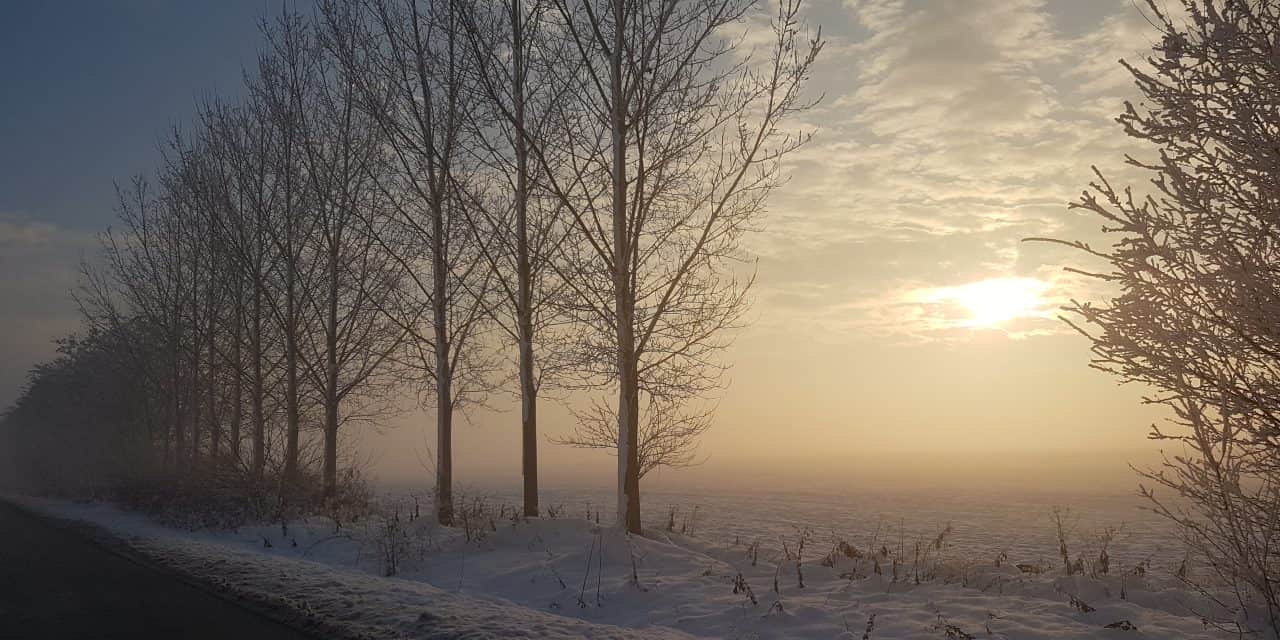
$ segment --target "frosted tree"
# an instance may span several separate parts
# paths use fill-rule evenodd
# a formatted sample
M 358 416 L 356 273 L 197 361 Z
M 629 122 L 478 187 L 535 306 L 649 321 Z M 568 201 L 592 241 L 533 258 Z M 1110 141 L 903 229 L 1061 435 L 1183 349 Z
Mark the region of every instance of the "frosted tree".
M 1153 427 L 1152 438 L 1181 446 L 1183 452 L 1167 458 L 1161 467 L 1145 472 L 1146 492 L 1156 510 L 1179 525 L 1188 543 L 1239 596 L 1233 621 L 1254 628 L 1280 629 L 1280 382 L 1280 93 L 1280 5 L 1272 2 L 1180 2 L 1188 18 L 1171 18 L 1163 2 L 1149 1 L 1145 10 L 1162 34 L 1146 64 L 1123 63 L 1145 98 L 1141 105 L 1128 104 L 1118 120 L 1129 136 L 1151 143 L 1160 151 L 1153 163 L 1128 158 L 1129 164 L 1151 175 L 1150 196 L 1115 187 L 1101 173 L 1073 207 L 1096 214 L 1114 239 L 1110 247 L 1096 248 L 1081 242 L 1067 244 L 1107 262 L 1110 268 L 1091 274 L 1119 292 L 1103 303 L 1072 302 L 1070 322 L 1091 339 L 1095 367 L 1153 389 L 1146 402 L 1171 408 L 1173 428 Z
M 575 71 L 575 86 L 560 104 L 558 127 L 564 132 L 563 165 L 552 164 L 544 149 L 536 149 L 549 189 L 557 194 L 575 232 L 575 242 L 565 244 L 566 280 L 572 295 L 570 310 L 588 331 L 578 355 L 588 377 L 617 393 L 615 444 L 618 456 L 617 522 L 631 532 L 640 532 L 640 394 L 673 406 L 717 387 L 723 367 L 715 357 L 727 344 L 726 330 L 740 323 L 752 277 L 744 274 L 741 239 L 754 225 L 769 193 L 780 183 L 782 157 L 805 142 L 807 135 L 782 131 L 782 122 L 812 105 L 801 92 L 822 43 L 819 38 L 804 42 L 798 0 L 783 1 L 769 25 L 768 44 L 747 52 L 732 34 L 744 31 L 758 8 L 747 0 L 582 0 L 556 0 L 557 31 L 571 43 L 564 69 Z

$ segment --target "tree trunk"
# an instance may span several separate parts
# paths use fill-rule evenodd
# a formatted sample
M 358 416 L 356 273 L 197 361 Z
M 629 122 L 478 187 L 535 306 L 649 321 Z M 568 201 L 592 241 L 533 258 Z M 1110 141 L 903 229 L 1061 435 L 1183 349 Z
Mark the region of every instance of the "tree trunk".
M 336 496 L 337 474 L 337 460 L 338 414 L 338 406 L 335 398 L 327 398 L 325 410 L 324 444 L 323 485 L 323 498 L 328 499 Z
M 241 343 L 243 330 L 243 296 L 239 286 L 235 286 L 235 299 L 234 310 L 232 362 L 232 413 L 230 423 L 230 449 L 231 460 L 238 470 L 241 460 L 241 429 L 243 402 L 243 368 L 242 347 Z
M 213 307 L 214 301 L 210 299 L 209 319 L 206 331 L 207 364 L 209 371 L 206 382 L 206 403 L 208 407 L 208 415 L 210 430 L 210 443 L 208 456 L 210 462 L 214 467 L 218 464 L 221 445 L 222 434 L 221 415 L 217 408 L 217 400 L 218 382 L 216 376 L 215 365 L 217 361 L 214 328 Z
M 200 446 L 203 429 L 202 421 L 203 417 L 200 393 L 201 385 L 206 383 L 200 371 L 201 362 L 200 353 L 200 336 L 198 330 L 198 322 L 194 321 L 196 317 L 196 310 L 193 304 L 192 314 L 193 322 L 193 333 L 190 348 L 191 385 L 189 391 L 191 414 L 190 467 L 194 469 L 200 465 Z
M 176 469 L 181 470 L 186 456 L 185 447 L 186 436 L 185 417 L 185 408 L 183 404 L 181 365 L 181 358 L 178 339 L 175 335 L 171 353 L 172 363 L 172 385 L 170 390 L 172 397 L 174 432 L 172 462 Z
M 539 514 L 538 493 L 537 414 L 537 392 L 534 380 L 532 347 L 527 337 L 521 336 L 520 374 L 522 421 L 522 459 L 524 516 L 536 518 Z
M 631 340 L 627 348 L 620 349 L 620 360 L 625 362 L 620 379 L 619 408 L 619 433 L 620 449 L 619 454 L 622 488 L 625 504 L 625 523 L 627 532 L 641 534 L 640 499 L 639 485 L 638 406 L 638 378 L 632 331 L 626 331 Z
M 171 397 L 167 407 L 167 419 L 164 431 L 163 461 L 162 466 L 166 473 L 172 470 L 174 465 L 174 442 L 176 437 L 179 412 L 179 404 L 176 392 L 176 368 L 174 368 L 173 377 L 170 381 L 169 393 Z
M 614 279 L 619 397 L 618 412 L 618 487 L 617 522 L 629 532 L 638 534 L 641 530 L 640 518 L 638 452 L 638 387 L 634 329 L 634 301 L 631 294 L 631 250 L 627 217 L 626 150 L 626 108 L 622 74 L 625 21 L 623 2 L 614 2 L 614 39 L 610 56 L 611 74 L 612 192 L 612 228 L 614 247 Z
M 338 258 L 341 236 L 335 232 L 329 251 L 328 262 L 329 275 L 325 333 L 326 343 L 325 415 L 323 473 L 323 497 L 327 499 L 336 496 L 337 472 L 337 446 L 339 409 L 337 349 L 338 317 Z
M 252 398 L 252 474 L 254 478 L 261 480 L 264 474 L 265 462 L 265 431 L 263 361 L 262 342 L 262 290 L 260 274 L 255 274 L 254 289 L 251 346 L 251 357 L 253 361 Z
M 447 378 L 440 378 L 437 382 L 437 392 L 440 396 L 437 413 L 438 444 L 436 480 L 437 520 L 442 526 L 453 526 L 452 462 L 452 400 L 448 395 L 451 391 L 451 381 Z
M 285 330 L 286 400 L 287 424 L 284 469 L 284 482 L 291 487 L 298 478 L 299 434 L 300 415 L 298 397 L 298 375 L 295 297 L 294 268 L 292 264 L 288 268 L 289 274 L 286 286 L 286 326 Z
M 519 342 L 519 372 L 521 391 L 523 501 L 525 517 L 538 517 L 537 393 L 534 366 L 533 337 L 532 278 L 529 254 L 527 210 L 529 193 L 528 184 L 528 151 L 524 128 L 525 120 L 522 11 L 520 2 L 515 1 L 511 3 L 513 65 L 512 70 L 512 84 L 515 134 L 514 138 L 517 167 L 516 202 L 517 277 L 518 281 L 517 334 Z
M 433 305 L 436 346 L 437 418 L 437 446 L 436 493 L 438 522 L 446 527 L 453 524 L 452 482 L 452 372 L 451 368 L 447 308 L 446 269 L 442 198 L 437 194 L 433 209 Z
M 161 468 L 162 472 L 167 474 L 170 470 L 171 466 L 172 431 L 173 419 L 172 408 L 166 408 L 167 418 L 163 427 L 163 434 Z
M 284 481 L 287 487 L 292 488 L 298 478 L 299 434 L 298 364 L 297 349 L 298 318 L 296 283 L 299 258 L 295 237 L 298 212 L 294 210 L 292 177 L 293 163 L 292 130 L 286 133 L 284 144 L 285 152 L 284 167 L 286 172 L 284 189 L 286 236 L 284 259 L 286 263 L 285 301 L 286 393 L 286 445 L 284 465 Z

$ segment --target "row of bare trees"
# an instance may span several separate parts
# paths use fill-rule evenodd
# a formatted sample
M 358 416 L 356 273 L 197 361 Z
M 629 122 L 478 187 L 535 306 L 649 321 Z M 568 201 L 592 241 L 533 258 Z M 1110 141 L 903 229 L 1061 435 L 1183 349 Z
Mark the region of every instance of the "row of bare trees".
M 500 389 L 515 389 L 520 401 L 525 514 L 538 514 L 538 405 L 546 384 L 594 399 L 567 443 L 618 451 L 618 523 L 639 532 L 639 478 L 654 466 L 691 462 L 690 448 L 711 422 L 707 394 L 720 384 L 728 329 L 740 324 L 753 274 L 741 245 L 782 176 L 782 158 L 808 139 L 781 124 L 813 104 L 801 92 L 822 42 L 805 34 L 798 0 L 783 0 L 771 17 L 749 0 L 322 0 L 311 17 L 287 11 L 263 23 L 266 46 L 239 102 L 207 101 L 194 128 L 171 134 L 160 174 L 120 190 L 121 228 L 106 234 L 106 268 L 90 272 L 82 303 L 97 332 L 144 325 L 136 371 L 150 390 L 147 423 L 161 468 L 228 468 L 295 486 L 319 458 L 321 496 L 338 492 L 341 439 L 349 425 L 379 416 L 406 386 L 436 410 L 436 517 L 451 524 L 454 416 Z
M 261 480 L 269 463 L 276 464 L 283 484 L 295 484 L 304 466 L 304 423 L 318 423 L 323 494 L 332 497 L 337 485 L 337 455 L 340 426 L 363 418 L 383 400 L 397 373 L 394 356 L 405 335 L 389 318 L 405 273 L 380 246 L 375 225 L 388 200 L 374 182 L 387 163 L 378 127 L 355 106 L 350 89 L 330 67 L 310 26 L 298 16 L 285 15 L 265 29 L 268 47 L 253 74 L 247 74 L 247 98 L 237 106 L 211 101 L 203 105 L 193 133 L 173 132 L 166 148 L 166 162 L 154 180 L 137 179 L 120 193 L 120 228 L 105 234 L 106 268 L 91 272 L 82 302 L 89 318 L 104 331 L 135 317 L 160 330 L 168 357 L 139 363 L 139 372 L 154 384 L 154 397 L 167 399 L 163 412 L 152 415 L 163 468 L 236 467 Z M 268 423 L 284 425 L 275 443 Z

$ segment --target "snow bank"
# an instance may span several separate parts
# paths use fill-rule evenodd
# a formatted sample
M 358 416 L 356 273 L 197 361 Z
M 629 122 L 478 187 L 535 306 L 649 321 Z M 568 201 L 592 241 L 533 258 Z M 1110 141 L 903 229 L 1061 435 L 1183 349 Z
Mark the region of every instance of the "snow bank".
M 184 532 L 166 529 L 148 522 L 144 517 L 101 504 L 74 504 L 25 498 L 17 502 L 51 516 L 88 522 L 104 528 L 132 548 L 150 559 L 261 606 L 282 611 L 304 626 L 361 638 L 469 639 L 474 638 L 537 638 L 560 639 L 595 638 L 625 640 L 645 638 L 680 639 L 690 636 L 662 627 L 628 629 L 592 623 L 474 594 L 453 593 L 420 580 L 378 577 L 365 571 L 358 551 L 350 565 L 342 559 L 355 550 L 352 541 L 329 537 L 319 525 L 296 526 L 287 539 L 277 527 L 271 548 L 264 547 L 263 536 L 270 542 L 273 536 L 267 528 L 244 529 L 235 533 Z M 329 551 L 307 550 L 303 542 L 330 546 Z

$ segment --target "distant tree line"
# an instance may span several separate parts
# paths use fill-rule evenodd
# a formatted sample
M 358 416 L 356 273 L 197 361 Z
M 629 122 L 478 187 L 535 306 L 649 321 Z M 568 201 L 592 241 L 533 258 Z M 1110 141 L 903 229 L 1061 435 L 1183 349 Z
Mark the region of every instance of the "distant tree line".
M 77 297 L 87 322 L 82 335 L 62 341 L 59 359 L 39 367 L 2 424 L 17 474 L 44 489 L 103 488 L 125 481 L 178 486 L 194 479 L 299 502 L 335 500 L 342 488 L 350 430 L 386 416 L 408 391 L 436 410 L 435 479 L 437 519 L 447 525 L 453 521 L 453 417 L 502 390 L 519 395 L 525 515 L 538 515 L 538 399 L 548 384 L 595 397 L 568 444 L 616 449 L 618 460 L 618 523 L 638 533 L 640 476 L 656 466 L 689 463 L 691 447 L 711 423 L 707 394 L 720 384 L 728 329 L 740 325 L 754 273 L 741 244 L 782 179 L 781 161 L 809 137 L 782 129 L 785 120 L 813 105 L 801 92 L 823 42 L 804 33 L 799 0 L 782 0 L 770 20 L 749 0 L 322 0 L 312 16 L 286 10 L 262 24 L 265 45 L 239 100 L 205 99 L 195 122 L 168 134 L 163 166 L 118 188 L 119 224 L 103 235 L 104 261 L 86 269 Z

